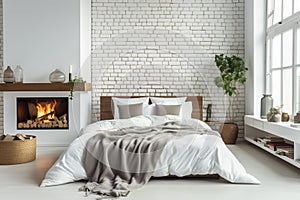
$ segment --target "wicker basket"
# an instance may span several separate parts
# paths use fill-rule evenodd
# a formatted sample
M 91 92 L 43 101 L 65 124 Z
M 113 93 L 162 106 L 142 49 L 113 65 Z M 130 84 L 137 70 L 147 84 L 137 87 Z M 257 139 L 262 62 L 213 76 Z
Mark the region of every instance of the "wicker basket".
M 6 141 L 0 141 L 0 165 L 6 165 L 19 164 L 23 163 L 30 162 L 36 159 L 36 137 L 32 135 L 33 139 L 30 139 L 32 140 L 27 139 L 23 141 L 22 140 Z

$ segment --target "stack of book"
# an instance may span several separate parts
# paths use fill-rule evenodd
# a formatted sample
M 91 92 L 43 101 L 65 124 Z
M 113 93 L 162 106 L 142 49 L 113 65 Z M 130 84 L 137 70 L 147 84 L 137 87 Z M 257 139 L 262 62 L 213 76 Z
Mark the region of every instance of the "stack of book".
M 276 152 L 277 153 L 280 155 L 283 155 L 288 157 L 292 159 L 294 159 L 294 149 L 293 145 L 288 144 L 290 145 L 286 146 L 279 146 L 275 149 L 277 149 Z
M 283 138 L 274 136 L 267 136 L 265 137 L 260 137 L 256 138 L 256 140 L 257 142 L 274 150 L 276 150 L 276 144 L 286 143 L 285 142 L 285 140 Z
M 264 137 L 260 137 L 256 138 L 256 140 L 258 143 L 263 145 L 269 148 L 277 153 L 281 155 L 288 156 L 286 157 L 293 158 L 294 156 L 294 149 L 293 145 L 286 142 L 283 138 L 274 136 L 268 136 Z

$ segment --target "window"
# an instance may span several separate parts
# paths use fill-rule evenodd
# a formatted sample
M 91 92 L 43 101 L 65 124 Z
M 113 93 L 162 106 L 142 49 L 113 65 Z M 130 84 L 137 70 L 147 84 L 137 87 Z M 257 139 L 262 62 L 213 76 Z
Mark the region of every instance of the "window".
M 272 94 L 274 101 L 274 106 L 278 106 L 283 105 L 283 111 L 287 112 L 290 114 L 294 114 L 300 110 L 300 0 L 267 0 L 267 33 L 266 56 L 267 54 L 266 63 L 266 92 Z

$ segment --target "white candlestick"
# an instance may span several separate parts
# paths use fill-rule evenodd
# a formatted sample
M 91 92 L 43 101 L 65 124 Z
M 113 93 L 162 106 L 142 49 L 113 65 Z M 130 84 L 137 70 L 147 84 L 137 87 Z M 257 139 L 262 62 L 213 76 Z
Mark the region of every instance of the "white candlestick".
M 72 70 L 73 66 L 71 64 L 69 67 L 69 73 L 73 74 L 72 73 Z

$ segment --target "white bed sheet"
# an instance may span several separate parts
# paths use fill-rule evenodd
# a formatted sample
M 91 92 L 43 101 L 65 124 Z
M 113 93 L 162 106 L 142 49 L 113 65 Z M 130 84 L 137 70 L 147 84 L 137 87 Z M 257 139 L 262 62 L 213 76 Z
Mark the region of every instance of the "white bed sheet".
M 199 120 L 193 119 L 187 119 L 183 120 L 176 116 L 168 116 L 139 116 L 128 119 L 109 120 L 101 121 L 92 124 L 81 130 L 81 136 L 74 140 L 63 154 L 59 158 L 54 165 L 50 168 L 40 186 L 43 187 L 63 184 L 81 180 L 86 180 L 87 176 L 82 164 L 83 160 L 83 154 L 87 140 L 101 130 L 116 130 L 120 128 L 124 128 L 134 126 L 148 126 L 157 125 L 172 120 L 181 120 L 193 126 L 200 126 L 207 130 L 208 134 L 202 135 L 188 135 L 183 137 L 179 140 L 172 140 L 168 142 L 164 149 L 156 166 L 153 176 L 157 177 L 170 175 L 183 176 L 194 174 L 218 174 L 225 179 L 233 183 L 246 183 L 259 184 L 260 182 L 254 177 L 246 172 L 245 168 L 241 164 L 226 146 L 217 132 L 212 130 L 207 124 Z

